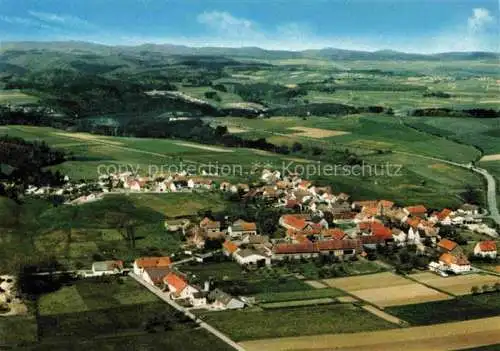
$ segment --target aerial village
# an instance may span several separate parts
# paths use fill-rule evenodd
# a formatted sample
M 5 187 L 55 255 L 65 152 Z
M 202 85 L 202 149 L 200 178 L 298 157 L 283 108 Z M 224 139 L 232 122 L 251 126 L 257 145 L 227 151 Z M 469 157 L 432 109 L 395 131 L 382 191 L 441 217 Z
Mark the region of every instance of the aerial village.
M 173 301 L 177 301 L 187 308 L 204 308 L 210 310 L 241 309 L 251 302 L 244 296 L 234 296 L 212 285 L 210 280 L 192 282 L 190 275 L 183 272 L 182 263 L 192 261 L 202 265 L 211 255 L 220 254 L 227 260 L 232 260 L 244 269 L 256 270 L 282 263 L 302 262 L 319 258 L 336 262 L 374 259 L 372 254 L 388 249 L 411 247 L 420 257 L 424 257 L 425 266 L 418 269 L 433 272 L 444 279 L 450 275 L 462 275 L 472 273 L 475 269 L 458 243 L 443 235 L 450 228 L 467 228 L 472 231 L 491 236 L 492 240 L 477 241 L 474 246 L 473 255 L 480 259 L 496 259 L 497 249 L 495 239 L 498 233 L 483 222 L 484 214 L 477 205 L 464 204 L 456 210 L 446 209 L 431 212 L 423 204 L 413 204 L 401 207 L 388 200 L 350 201 L 350 195 L 343 193 L 334 193 L 330 187 L 319 187 L 295 174 L 282 176 L 279 171 L 264 169 L 260 177 L 261 185 L 256 187 L 245 184 L 215 183 L 211 178 L 178 174 L 153 181 L 147 178 L 136 177 L 129 173 L 111 176 L 99 182 L 104 190 L 109 182 L 109 188 L 118 187 L 123 191 L 148 192 L 216 191 L 241 194 L 243 201 L 253 198 L 265 199 L 269 205 L 283 211 L 278 224 L 282 237 L 271 237 L 259 233 L 257 224 L 243 219 L 221 221 L 206 217 L 195 223 L 188 219 L 164 222 L 168 232 L 181 232 L 185 238 L 184 259 L 178 262 L 175 257 L 137 257 L 130 268 L 119 260 L 94 262 L 91 271 L 85 271 L 81 277 L 92 277 L 106 275 L 129 274 L 145 283 L 160 289 Z M 76 205 L 101 198 L 104 192 L 87 195 L 69 203 Z M 204 250 L 207 240 L 220 242 L 220 248 L 210 251 Z

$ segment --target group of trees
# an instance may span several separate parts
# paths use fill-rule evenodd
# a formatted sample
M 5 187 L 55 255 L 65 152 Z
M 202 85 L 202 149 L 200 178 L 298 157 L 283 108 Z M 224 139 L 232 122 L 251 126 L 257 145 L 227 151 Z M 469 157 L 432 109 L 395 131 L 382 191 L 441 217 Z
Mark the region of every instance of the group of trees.
M 473 294 L 477 294 L 493 292 L 500 292 L 500 283 L 498 282 L 497 282 L 492 285 L 491 286 L 486 284 L 480 287 L 478 286 L 472 286 L 471 289 L 471 293 Z
M 458 110 L 447 108 L 427 108 L 425 109 L 417 109 L 410 112 L 410 115 L 420 117 L 420 116 L 431 117 L 462 117 L 485 118 L 495 118 L 500 117 L 500 110 L 498 111 L 491 109 L 478 109 L 480 108 L 470 109 Z

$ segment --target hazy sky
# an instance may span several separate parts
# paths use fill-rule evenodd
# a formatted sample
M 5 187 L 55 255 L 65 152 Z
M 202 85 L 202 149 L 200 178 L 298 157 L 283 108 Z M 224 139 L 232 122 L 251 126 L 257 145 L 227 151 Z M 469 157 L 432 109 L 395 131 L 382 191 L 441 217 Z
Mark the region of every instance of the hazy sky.
M 272 49 L 288 49 L 295 50 L 328 47 L 367 50 L 391 49 L 412 52 L 477 51 L 499 51 L 499 0 L 251 0 L 37 0 L 0 0 L 0 40 L 83 40 L 109 44 L 138 44 L 147 42 L 181 44 L 197 46 L 256 46 Z

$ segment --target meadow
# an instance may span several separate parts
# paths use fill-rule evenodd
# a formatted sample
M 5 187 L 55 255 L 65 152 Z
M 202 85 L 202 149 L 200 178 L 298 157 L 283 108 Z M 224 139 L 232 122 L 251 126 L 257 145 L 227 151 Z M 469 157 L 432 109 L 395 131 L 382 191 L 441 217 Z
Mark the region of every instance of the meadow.
M 378 330 L 394 328 L 394 325 L 367 312 L 360 308 L 350 304 L 329 304 L 318 306 L 292 307 L 267 309 L 263 311 L 228 311 L 203 313 L 200 317 L 208 323 L 226 333 L 235 341 L 258 339 L 264 338 L 309 335 L 331 333 L 352 333 L 362 331 Z
M 9 339 L 3 338 L 4 334 L 0 332 L 0 345 L 14 345 L 23 341 L 22 345 L 32 347 L 37 350 L 85 350 L 92 349 L 121 350 L 147 347 L 148 350 L 176 349 L 189 350 L 198 350 L 206 348 L 217 350 L 230 350 L 225 344 L 203 330 L 197 329 L 193 323 L 182 318 L 169 306 L 131 279 L 125 278 L 75 281 L 54 292 L 40 296 L 37 302 L 38 317 L 25 317 L 22 330 L 17 318 L 5 318 L 0 320 L 1 330 L 7 330 L 2 327 L 9 327 Z M 154 334 L 146 330 L 146 324 L 155 320 L 164 321 L 155 328 Z
M 466 320 L 497 316 L 500 308 L 500 293 L 486 293 L 478 295 L 468 295 L 450 300 L 391 307 L 384 309 L 389 313 L 394 315 L 408 322 L 413 325 L 428 325 L 432 324 Z

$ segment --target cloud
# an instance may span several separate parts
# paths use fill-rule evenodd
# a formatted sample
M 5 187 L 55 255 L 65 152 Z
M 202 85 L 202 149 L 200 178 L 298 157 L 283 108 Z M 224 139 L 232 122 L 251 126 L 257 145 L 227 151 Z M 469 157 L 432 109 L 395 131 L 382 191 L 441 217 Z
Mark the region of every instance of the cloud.
M 33 11 L 29 11 L 28 13 L 40 21 L 54 25 L 65 27 L 76 27 L 88 29 L 95 28 L 95 26 L 86 20 L 83 19 L 76 16 L 50 13 Z
M 261 34 L 256 27 L 255 23 L 250 20 L 243 18 L 238 18 L 227 12 L 215 11 L 208 12 L 204 12 L 198 15 L 197 18 L 198 23 L 205 25 L 209 28 L 221 34 L 233 37 L 236 36 L 244 36 L 257 35 Z
M 0 20 L 6 23 L 14 25 L 18 25 L 30 27 L 34 27 L 50 29 L 51 28 L 49 25 L 45 24 L 33 19 L 29 18 L 13 16 L 0 16 Z
M 468 28 L 470 32 L 478 32 L 482 30 L 494 22 L 494 17 L 490 15 L 490 13 L 487 9 L 483 8 L 473 8 L 473 14 L 468 19 Z

